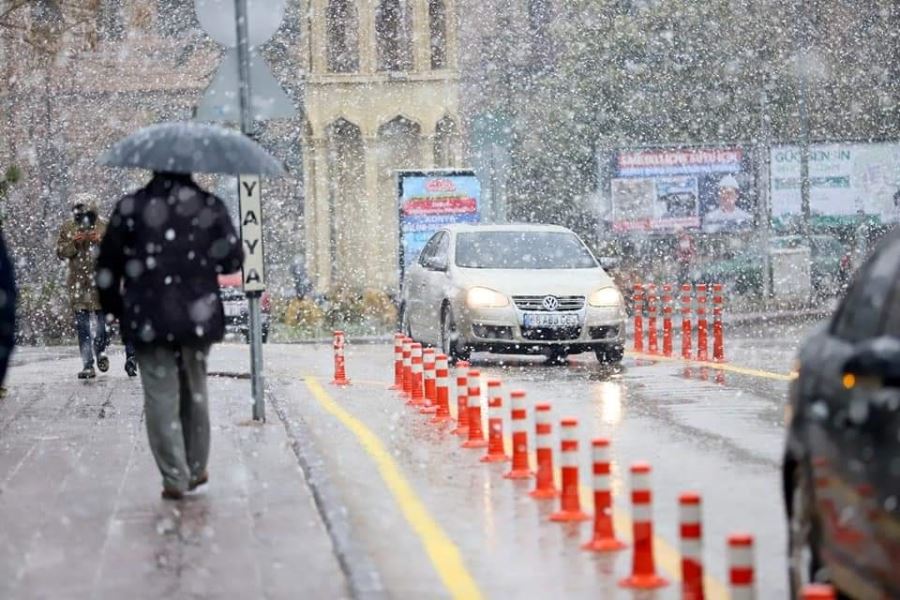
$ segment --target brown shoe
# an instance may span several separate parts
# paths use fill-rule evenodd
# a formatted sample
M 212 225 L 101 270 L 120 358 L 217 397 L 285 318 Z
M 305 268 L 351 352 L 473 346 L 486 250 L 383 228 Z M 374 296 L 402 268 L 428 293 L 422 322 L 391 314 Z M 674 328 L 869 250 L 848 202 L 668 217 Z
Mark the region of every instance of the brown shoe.
M 183 497 L 183 493 L 178 490 L 167 488 L 163 488 L 161 495 L 162 499 L 169 500 L 181 500 Z
M 208 473 L 204 472 L 195 480 L 189 484 L 189 491 L 192 491 L 208 482 Z

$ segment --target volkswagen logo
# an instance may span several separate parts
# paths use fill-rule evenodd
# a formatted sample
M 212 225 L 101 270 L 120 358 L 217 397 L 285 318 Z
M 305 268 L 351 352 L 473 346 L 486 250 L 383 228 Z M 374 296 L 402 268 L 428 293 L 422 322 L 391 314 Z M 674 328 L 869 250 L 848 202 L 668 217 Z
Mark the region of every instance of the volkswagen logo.
M 543 298 L 542 303 L 543 308 L 548 311 L 556 311 L 559 307 L 559 299 L 554 296 L 547 296 Z

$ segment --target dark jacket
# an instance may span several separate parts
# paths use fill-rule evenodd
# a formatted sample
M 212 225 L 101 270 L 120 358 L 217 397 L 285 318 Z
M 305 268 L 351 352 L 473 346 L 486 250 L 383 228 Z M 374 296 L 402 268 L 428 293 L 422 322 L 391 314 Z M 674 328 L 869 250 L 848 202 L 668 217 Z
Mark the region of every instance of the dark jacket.
M 165 344 L 202 347 L 221 340 L 224 334 L 223 310 L 218 291 L 217 274 L 236 272 L 241 267 L 243 252 L 227 209 L 220 199 L 202 190 L 187 175 L 157 174 L 146 187 L 121 199 L 112 213 L 97 262 L 97 282 L 102 310 L 120 319 L 123 337 L 139 345 Z

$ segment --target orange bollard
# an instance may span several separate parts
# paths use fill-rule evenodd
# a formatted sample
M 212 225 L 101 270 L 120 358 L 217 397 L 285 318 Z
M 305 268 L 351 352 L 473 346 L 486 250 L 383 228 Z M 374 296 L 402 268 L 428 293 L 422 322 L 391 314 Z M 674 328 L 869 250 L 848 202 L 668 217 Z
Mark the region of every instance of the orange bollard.
M 723 284 L 713 284 L 713 360 L 717 362 L 725 362 L 724 341 L 723 312 L 723 305 L 724 301 L 723 294 Z
M 443 354 L 438 354 L 435 359 L 436 391 L 436 412 L 434 418 L 429 422 L 437 424 L 452 421 L 449 405 L 449 389 L 450 385 L 449 374 L 449 360 L 447 356 Z
M 503 398 L 500 380 L 494 379 L 488 380 L 488 449 L 485 455 L 481 458 L 481 462 L 491 463 L 508 461 L 509 457 L 505 453 L 503 434 L 503 419 L 502 414 Z
M 593 538 L 581 547 L 584 549 L 599 552 L 609 552 L 624 549 L 626 545 L 615 537 L 612 515 L 612 496 L 610 483 L 611 463 L 609 447 L 609 439 L 599 438 L 592 441 L 594 505 L 594 517 Z
M 672 305 L 673 300 L 672 295 L 672 285 L 666 283 L 663 287 L 662 307 L 663 315 L 663 355 L 667 357 L 671 357 L 673 348 L 672 343 L 672 314 L 673 310 Z
M 692 332 L 691 316 L 692 298 L 692 285 L 687 283 L 682 285 L 682 294 L 681 298 L 682 306 L 682 331 L 681 335 L 682 343 L 682 358 L 690 360 L 692 352 L 691 344 Z
M 643 286 L 640 284 L 635 284 L 633 298 L 634 324 L 634 352 L 643 352 Z
M 561 421 L 560 440 L 560 459 L 562 486 L 560 510 L 550 515 L 550 521 L 565 522 L 582 521 L 591 518 L 580 509 L 578 465 L 578 420 L 573 418 L 566 418 Z
M 707 293 L 707 287 L 704 283 L 697 286 L 697 327 L 698 336 L 697 347 L 697 361 L 708 361 L 708 325 L 706 313 Z
M 511 412 L 512 445 L 513 449 L 511 470 L 503 476 L 508 479 L 529 479 L 534 475 L 530 469 L 528 445 L 526 395 L 524 391 L 516 390 L 510 393 Z
M 665 579 L 657 575 L 655 568 L 653 528 L 652 519 L 652 494 L 650 482 L 651 466 L 647 463 L 640 462 L 632 465 L 630 469 L 632 492 L 631 491 L 634 547 L 632 574 L 618 583 L 621 587 L 641 589 L 652 589 L 666 586 L 669 582 Z
M 408 397 L 411 396 L 412 388 L 411 361 L 411 346 L 413 342 L 410 338 L 404 338 L 402 349 L 403 372 L 402 375 L 402 394 Z
M 484 437 L 482 428 L 481 409 L 480 372 L 476 370 L 470 370 L 468 373 L 468 396 L 467 401 L 468 423 L 468 438 L 462 445 L 463 448 L 485 448 L 488 444 Z
M 410 398 L 406 405 L 421 407 L 424 403 L 423 360 L 422 345 L 414 342 L 411 346 L 411 389 Z
M 831 585 L 825 584 L 817 584 L 813 583 L 804 585 L 801 591 L 801 600 L 835 600 L 836 596 L 835 590 Z
M 703 585 L 704 571 L 702 556 L 702 533 L 701 498 L 699 494 L 687 491 L 679 496 L 682 585 L 682 600 L 704 600 L 704 589 Z
M 468 371 L 470 364 L 466 361 L 458 361 L 456 365 L 456 371 L 457 377 L 456 381 L 457 397 L 457 427 L 450 432 L 464 438 L 468 436 Z
M 350 380 L 346 377 L 344 348 L 345 340 L 343 331 L 334 331 L 333 336 L 334 364 L 334 377 L 330 384 L 341 386 L 346 386 L 350 385 Z
M 535 405 L 535 439 L 537 470 L 536 477 L 536 488 L 529 493 L 532 498 L 541 499 L 552 499 L 557 497 L 559 493 L 555 486 L 553 467 L 553 451 L 551 405 L 546 403 Z
M 424 403 L 418 411 L 422 414 L 435 414 L 437 409 L 436 404 L 436 382 L 435 363 L 436 351 L 432 348 L 425 348 L 423 351 L 423 371 L 424 393 Z
M 653 354 L 658 354 L 657 319 L 657 306 L 656 285 L 651 283 L 647 285 L 648 321 L 648 353 Z
M 753 548 L 753 536 L 748 534 L 733 534 L 728 537 L 729 575 L 729 580 L 731 600 L 752 600 L 756 599 Z
M 394 338 L 394 384 L 388 389 L 393 390 L 402 390 L 403 362 L 403 354 L 402 349 L 404 336 L 400 333 L 395 333 Z

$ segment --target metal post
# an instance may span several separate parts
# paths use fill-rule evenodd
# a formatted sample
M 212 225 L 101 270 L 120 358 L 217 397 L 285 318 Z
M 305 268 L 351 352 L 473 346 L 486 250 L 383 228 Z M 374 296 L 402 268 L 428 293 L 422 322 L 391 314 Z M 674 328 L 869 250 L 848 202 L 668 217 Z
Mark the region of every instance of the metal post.
M 761 133 L 758 145 L 757 161 L 758 181 L 757 187 L 759 200 L 758 212 L 761 225 L 761 239 L 763 251 L 763 276 L 762 281 L 764 305 L 767 305 L 771 297 L 771 257 L 769 251 L 769 242 L 771 234 L 771 225 L 772 217 L 770 191 L 770 157 L 771 153 L 769 127 L 768 103 L 766 90 L 762 89 L 760 96 L 760 125 Z
M 247 0 L 235 0 L 235 14 L 237 41 L 240 120 L 242 133 L 252 137 L 253 121 L 251 110 L 250 72 L 247 17 Z M 262 349 L 261 314 L 260 306 L 261 292 L 248 292 L 249 316 L 251 367 L 251 390 L 253 401 L 252 417 L 256 421 L 265 422 L 265 410 Z
M 804 0 L 800 0 L 796 5 L 798 22 L 800 27 L 798 44 L 799 48 L 798 101 L 800 160 L 800 181 L 802 228 L 801 232 L 808 246 L 810 241 L 810 223 L 811 217 L 809 164 L 810 154 L 808 95 L 808 71 L 809 65 L 808 56 L 810 40 L 809 33 L 809 21 L 808 8 Z

